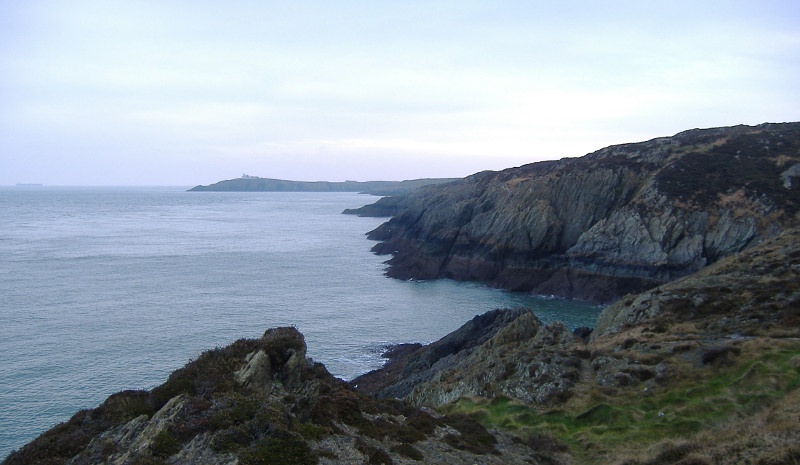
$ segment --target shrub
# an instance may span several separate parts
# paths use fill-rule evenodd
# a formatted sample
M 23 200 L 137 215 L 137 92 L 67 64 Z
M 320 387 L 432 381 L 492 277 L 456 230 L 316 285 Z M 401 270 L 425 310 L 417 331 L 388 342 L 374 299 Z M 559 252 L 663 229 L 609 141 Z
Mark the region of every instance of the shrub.
M 181 449 L 181 445 L 167 430 L 163 430 L 154 437 L 151 446 L 152 455 L 156 457 L 166 458 L 180 451 Z
M 357 449 L 365 455 L 368 461 L 367 463 L 371 465 L 393 465 L 393 461 L 387 453 L 381 449 L 367 443 L 360 439 L 357 439 Z
M 244 450 L 239 453 L 239 463 L 242 465 L 271 465 L 275 464 L 288 465 L 313 465 L 317 463 L 317 457 L 310 448 L 306 442 L 301 439 L 290 434 L 286 434 L 281 437 L 272 437 Z
M 469 451 L 476 454 L 484 454 L 488 453 L 499 454 L 495 447 L 497 443 L 497 439 L 482 426 L 479 422 L 467 415 L 461 414 L 454 414 L 446 417 L 441 421 L 457 430 L 461 434 L 457 435 L 452 434 L 445 437 L 445 441 L 452 446 L 456 448 Z
M 392 451 L 396 453 L 416 461 L 421 461 L 424 459 L 424 455 L 417 449 L 411 445 L 403 443 L 398 445 L 391 448 Z

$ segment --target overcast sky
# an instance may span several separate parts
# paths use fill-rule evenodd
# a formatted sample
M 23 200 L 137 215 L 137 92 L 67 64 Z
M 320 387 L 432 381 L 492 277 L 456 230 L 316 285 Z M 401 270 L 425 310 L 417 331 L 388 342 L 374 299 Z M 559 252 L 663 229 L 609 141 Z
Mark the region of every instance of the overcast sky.
M 52 185 L 203 185 L 245 174 L 297 180 L 396 180 L 425 177 L 461 177 L 486 169 L 496 170 L 541 160 L 580 156 L 608 145 L 645 140 L 692 128 L 800 120 L 800 1 L 641 1 L 310 1 L 108 0 L 26 1 L 0 0 L 0 186 L 34 182 Z

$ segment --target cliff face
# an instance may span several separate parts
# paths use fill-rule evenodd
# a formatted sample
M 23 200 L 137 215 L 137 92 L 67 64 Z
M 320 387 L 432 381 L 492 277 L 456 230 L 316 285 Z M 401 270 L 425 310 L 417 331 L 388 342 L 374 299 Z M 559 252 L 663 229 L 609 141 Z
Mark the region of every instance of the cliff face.
M 639 291 L 694 272 L 719 259 L 742 250 L 798 223 L 800 200 L 800 122 L 685 131 L 672 137 L 606 148 L 581 158 L 537 163 L 498 172 L 482 172 L 454 183 L 420 189 L 401 201 L 379 200 L 377 211 L 393 211 L 397 216 L 370 233 L 369 238 L 380 241 L 373 249 L 378 254 L 392 254 L 387 274 L 400 279 L 448 278 L 481 281 L 497 287 L 608 302 L 630 292 Z
M 543 325 L 530 309 L 496 310 L 480 315 L 449 335 L 429 345 L 412 347 L 395 356 L 382 368 L 355 379 L 353 383 L 360 391 L 381 397 L 407 398 L 418 405 L 441 406 L 466 396 L 494 397 L 505 396 L 530 404 L 557 405 L 570 398 L 579 382 L 626 386 L 632 381 L 627 365 L 637 365 L 634 373 L 653 387 L 658 383 L 668 384 L 667 378 L 655 376 L 667 372 L 666 360 L 678 358 L 701 365 L 708 352 L 720 347 L 730 347 L 760 338 L 777 341 L 788 339 L 800 350 L 796 338 L 800 336 L 800 229 L 793 228 L 747 251 L 721 260 L 697 273 L 636 295 L 629 295 L 603 310 L 593 331 L 577 330 L 572 334 L 561 322 Z M 587 364 L 596 376 L 586 377 Z M 647 353 L 646 361 L 631 362 L 640 358 Z M 678 342 L 686 347 L 675 350 Z

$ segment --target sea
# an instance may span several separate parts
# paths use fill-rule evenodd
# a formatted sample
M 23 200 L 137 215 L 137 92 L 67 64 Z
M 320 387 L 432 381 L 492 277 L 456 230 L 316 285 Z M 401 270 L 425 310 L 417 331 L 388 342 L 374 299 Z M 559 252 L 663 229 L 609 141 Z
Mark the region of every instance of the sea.
M 81 409 L 97 407 L 109 394 L 128 389 L 150 389 L 164 382 L 170 373 L 208 349 L 225 346 L 240 338 L 259 338 L 268 327 L 294 326 L 305 335 L 309 357 L 324 364 L 334 376 L 347 380 L 383 365 L 382 353 L 392 344 L 436 341 L 476 315 L 496 308 L 531 307 L 544 322 L 562 320 L 570 327 L 593 326 L 601 308 L 582 302 L 500 291 L 477 284 L 446 280 L 398 281 L 384 276 L 386 256 L 377 256 L 369 251 L 374 244 L 364 236 L 387 218 L 364 218 L 340 213 L 375 201 L 379 198 L 355 193 L 189 192 L 180 187 L 107 188 L 18 186 L 0 188 L 0 459 Z

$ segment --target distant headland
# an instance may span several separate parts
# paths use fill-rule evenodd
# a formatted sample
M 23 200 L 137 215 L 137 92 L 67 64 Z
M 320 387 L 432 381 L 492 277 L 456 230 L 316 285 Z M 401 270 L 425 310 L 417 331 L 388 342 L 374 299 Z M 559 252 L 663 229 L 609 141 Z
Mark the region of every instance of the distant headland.
M 240 178 L 225 180 L 205 186 L 199 185 L 188 190 L 192 192 L 205 191 L 258 192 L 355 192 L 384 196 L 401 194 L 423 186 L 446 183 L 457 180 L 453 178 L 436 178 L 395 181 L 368 181 L 364 182 L 354 181 L 335 182 L 323 181 L 298 181 L 264 178 L 243 174 Z

